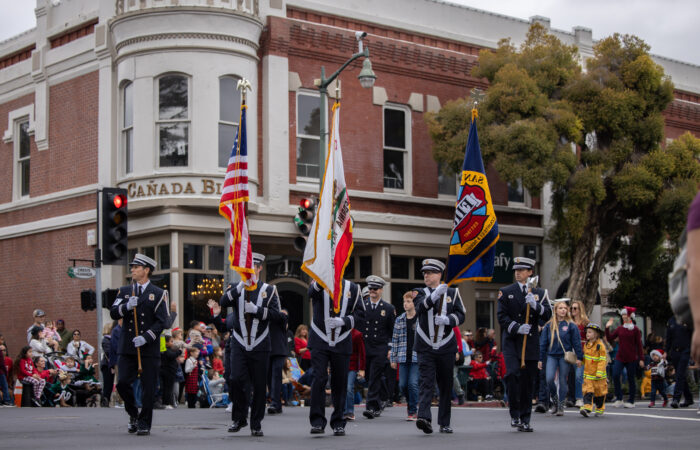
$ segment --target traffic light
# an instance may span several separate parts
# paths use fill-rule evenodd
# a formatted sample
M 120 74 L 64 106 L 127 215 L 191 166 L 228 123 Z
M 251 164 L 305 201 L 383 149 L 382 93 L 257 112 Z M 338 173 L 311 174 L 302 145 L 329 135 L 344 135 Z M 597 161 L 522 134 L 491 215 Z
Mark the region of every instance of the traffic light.
M 81 310 L 86 311 L 96 310 L 96 293 L 92 289 L 88 290 L 81 291 L 80 298 L 81 296 Z
M 116 299 L 118 293 L 118 289 L 108 289 L 103 290 L 102 295 L 102 308 L 106 309 L 110 309 Z
M 305 198 L 300 201 L 300 205 L 297 213 L 294 218 L 294 222 L 299 231 L 300 235 L 295 238 L 294 243 L 294 247 L 297 251 L 304 252 L 305 247 L 306 245 L 307 237 L 310 233 L 315 214 L 316 201 L 311 198 Z
M 125 265 L 127 262 L 127 224 L 128 220 L 127 207 L 127 193 L 126 189 L 116 188 L 104 188 L 102 192 L 102 231 L 101 235 L 102 251 L 102 264 L 110 264 Z

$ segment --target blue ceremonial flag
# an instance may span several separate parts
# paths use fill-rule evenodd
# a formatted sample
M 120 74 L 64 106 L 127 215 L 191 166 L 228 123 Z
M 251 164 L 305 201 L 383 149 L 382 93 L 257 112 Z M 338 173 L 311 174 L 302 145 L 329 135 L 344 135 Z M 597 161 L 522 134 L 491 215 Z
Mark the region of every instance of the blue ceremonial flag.
M 475 108 L 472 112 L 472 118 L 461 176 L 460 187 L 457 199 L 446 272 L 446 283 L 449 285 L 467 280 L 478 281 L 491 281 L 494 268 L 495 245 L 499 238 L 498 225 L 485 172 L 478 139 L 476 120 L 477 113 Z

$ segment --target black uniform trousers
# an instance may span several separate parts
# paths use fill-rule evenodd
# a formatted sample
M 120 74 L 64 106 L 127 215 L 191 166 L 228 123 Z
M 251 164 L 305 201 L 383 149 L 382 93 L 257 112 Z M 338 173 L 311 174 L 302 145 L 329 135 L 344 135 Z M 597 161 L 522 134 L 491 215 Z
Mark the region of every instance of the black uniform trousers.
M 232 351 L 231 384 L 231 396 L 233 404 L 232 411 L 232 421 L 237 422 L 247 421 L 249 404 L 250 406 L 250 430 L 260 430 L 265 411 L 267 369 L 269 358 L 269 352 L 247 352 L 238 345 L 234 345 Z M 252 392 L 252 403 L 251 400 L 251 390 Z
M 350 355 L 333 352 L 322 349 L 313 349 L 311 353 L 311 364 L 314 374 L 311 390 L 311 401 L 309 417 L 311 426 L 325 428 L 327 421 L 325 415 L 325 390 L 328 379 L 328 366 L 330 362 L 331 377 L 330 382 L 333 410 L 330 420 L 331 428 L 345 427 L 346 423 L 343 417 L 347 392 L 347 383 Z
M 435 383 L 437 382 L 439 393 L 438 424 L 441 426 L 449 426 L 451 418 L 451 403 L 453 383 L 454 380 L 453 369 L 455 361 L 454 353 L 449 352 L 445 353 L 421 352 L 417 352 L 419 376 L 419 401 L 417 417 L 432 422 L 431 405 Z
M 282 407 L 281 401 L 282 379 L 282 371 L 286 361 L 287 357 L 283 355 L 271 355 L 268 374 L 268 384 L 271 407 L 280 411 Z
M 691 403 L 693 399 L 692 395 L 687 382 L 687 371 L 690 358 L 690 354 L 689 350 L 680 351 L 680 352 L 671 350 L 668 355 L 669 360 L 676 370 L 676 384 L 675 386 L 672 400 L 680 402 L 682 394 L 684 397 L 686 402 Z
M 123 354 L 119 356 L 118 367 L 118 377 L 117 390 L 124 402 L 125 409 L 129 416 L 137 419 L 139 428 L 150 430 L 152 421 L 153 407 L 156 395 L 156 390 L 159 374 L 161 360 L 160 355 L 156 358 L 146 357 L 141 357 L 142 367 L 142 372 L 140 376 L 142 388 L 142 397 L 141 401 L 142 407 L 140 413 L 136 406 L 132 384 L 138 376 L 138 361 L 136 355 L 125 355 Z
M 389 364 L 386 352 L 377 354 L 368 354 L 366 357 L 366 368 L 367 374 L 366 378 L 368 386 L 366 409 L 370 411 L 378 411 L 382 409 L 382 401 L 389 398 L 389 394 L 387 390 L 387 385 L 384 380 L 386 368 Z
M 531 415 L 534 383 L 538 376 L 537 360 L 525 360 L 525 368 L 518 368 L 507 374 L 505 378 L 508 395 L 509 407 L 510 415 L 512 419 L 519 419 L 521 422 L 529 424 Z M 560 382 L 567 382 L 564 379 Z

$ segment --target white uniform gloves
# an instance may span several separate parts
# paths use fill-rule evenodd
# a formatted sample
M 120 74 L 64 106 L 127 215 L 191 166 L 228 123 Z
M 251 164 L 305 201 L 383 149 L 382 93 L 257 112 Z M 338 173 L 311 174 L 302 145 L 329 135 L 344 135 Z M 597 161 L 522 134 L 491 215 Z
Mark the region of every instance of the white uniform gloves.
M 338 317 L 334 317 L 326 319 L 326 324 L 327 328 L 332 329 L 340 328 L 344 326 L 344 321 L 342 318 Z
M 139 297 L 135 296 L 131 296 L 128 301 L 126 307 L 127 305 L 127 310 L 131 310 L 133 309 L 137 306 Z

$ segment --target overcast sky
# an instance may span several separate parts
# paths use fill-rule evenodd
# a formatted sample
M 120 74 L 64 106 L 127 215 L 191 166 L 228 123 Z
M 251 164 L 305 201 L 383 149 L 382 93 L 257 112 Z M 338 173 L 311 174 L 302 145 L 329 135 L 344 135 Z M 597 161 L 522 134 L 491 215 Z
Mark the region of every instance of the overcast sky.
M 592 29 L 595 41 L 616 32 L 637 35 L 650 45 L 652 53 L 700 65 L 700 51 L 697 46 L 700 41 L 700 6 L 698 0 L 504 0 L 450 0 L 453 2 L 526 20 L 531 16 L 538 15 L 550 17 L 552 28 L 569 31 L 575 26 L 584 26 Z M 0 42 L 35 26 L 34 0 L 0 0 Z

